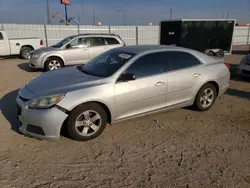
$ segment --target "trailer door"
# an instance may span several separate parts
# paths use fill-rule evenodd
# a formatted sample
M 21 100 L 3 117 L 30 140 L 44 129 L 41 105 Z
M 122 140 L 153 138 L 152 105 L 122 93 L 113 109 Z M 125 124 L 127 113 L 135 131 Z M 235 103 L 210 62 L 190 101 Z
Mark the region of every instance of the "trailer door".
M 160 35 L 160 45 L 173 45 L 180 46 L 180 42 L 181 28 L 181 21 L 167 21 L 165 22 L 161 22 Z

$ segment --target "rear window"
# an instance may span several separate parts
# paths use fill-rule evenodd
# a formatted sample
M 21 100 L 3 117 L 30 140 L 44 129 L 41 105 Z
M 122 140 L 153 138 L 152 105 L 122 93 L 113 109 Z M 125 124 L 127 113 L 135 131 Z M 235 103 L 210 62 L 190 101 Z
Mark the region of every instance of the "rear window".
M 110 45 L 121 44 L 114 38 L 105 38 L 106 42 L 107 40 L 108 45 Z
M 3 36 L 1 32 L 0 33 L 0 40 L 3 40 Z

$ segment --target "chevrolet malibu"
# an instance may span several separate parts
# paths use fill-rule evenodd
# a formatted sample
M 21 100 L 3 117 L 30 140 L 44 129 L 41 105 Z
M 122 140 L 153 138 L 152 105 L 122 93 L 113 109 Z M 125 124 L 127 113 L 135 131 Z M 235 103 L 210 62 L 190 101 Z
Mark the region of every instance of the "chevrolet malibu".
M 152 45 L 148 46 L 130 46 L 113 49 L 98 56 L 85 65 L 74 66 L 45 73 L 31 80 L 25 87 L 20 90 L 16 100 L 17 104 L 17 111 L 20 122 L 19 130 L 24 134 L 41 139 L 50 139 L 54 140 L 59 139 L 62 127 L 66 125 L 69 135 L 74 139 L 84 141 L 96 138 L 102 133 L 107 123 L 112 123 L 162 110 L 191 106 L 195 106 L 197 110 L 202 111 L 210 109 L 218 96 L 222 95 L 227 89 L 229 85 L 230 74 L 228 69 L 223 60 L 214 58 L 193 50 L 171 46 L 163 46 Z

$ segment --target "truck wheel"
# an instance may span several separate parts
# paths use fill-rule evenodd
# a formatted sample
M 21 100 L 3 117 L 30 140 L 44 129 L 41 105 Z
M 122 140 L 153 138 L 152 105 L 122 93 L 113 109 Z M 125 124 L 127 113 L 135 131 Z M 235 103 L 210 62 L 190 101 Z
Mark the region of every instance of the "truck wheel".
M 61 59 L 56 57 L 50 57 L 52 58 L 48 58 L 45 63 L 44 67 L 45 71 L 49 71 L 56 70 L 62 67 L 63 67 L 63 63 Z
M 95 103 L 87 103 L 89 104 L 84 104 L 78 107 L 71 112 L 69 117 L 67 126 L 69 135 L 74 139 L 77 140 L 81 141 L 85 141 L 93 139 L 97 137 L 102 133 L 106 126 L 107 122 L 107 115 L 105 111 L 99 104 Z
M 30 47 L 22 47 L 20 51 L 20 57 L 23 59 L 30 59 L 31 53 L 32 50 L 34 50 Z

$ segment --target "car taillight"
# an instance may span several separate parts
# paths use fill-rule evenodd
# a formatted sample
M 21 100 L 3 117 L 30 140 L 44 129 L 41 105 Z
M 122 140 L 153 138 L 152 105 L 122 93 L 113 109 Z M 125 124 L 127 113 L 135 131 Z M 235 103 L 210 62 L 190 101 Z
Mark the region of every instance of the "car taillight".
M 230 64 L 225 62 L 224 63 L 227 68 L 230 68 Z
M 40 40 L 40 45 L 43 46 L 43 40 Z

